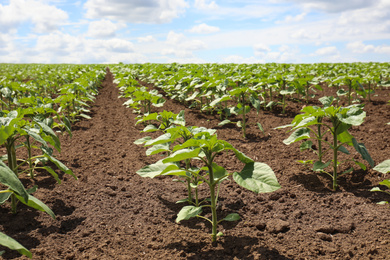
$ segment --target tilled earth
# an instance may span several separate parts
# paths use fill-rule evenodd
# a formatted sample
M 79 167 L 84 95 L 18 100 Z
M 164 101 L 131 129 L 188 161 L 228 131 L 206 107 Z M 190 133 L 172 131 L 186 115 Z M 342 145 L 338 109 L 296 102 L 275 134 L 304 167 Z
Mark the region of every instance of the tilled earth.
M 62 152 L 56 157 L 74 171 L 79 180 L 62 174 L 63 182 L 59 186 L 50 175 L 41 172 L 34 181 L 27 178 L 22 179 L 26 186 L 38 185 L 39 189 L 34 195 L 43 201 L 55 212 L 57 219 L 53 220 L 48 215 L 20 205 L 17 215 L 10 214 L 9 207 L 0 208 L 0 230 L 17 240 L 32 252 L 34 259 L 366 259 L 390 259 L 390 229 L 389 206 L 375 204 L 383 200 L 390 200 L 390 196 L 383 193 L 368 191 L 386 177 L 370 169 L 366 171 L 358 170 L 340 177 L 340 188 L 338 192 L 331 191 L 331 179 L 323 174 L 314 173 L 296 160 L 314 160 L 316 155 L 309 151 L 299 152 L 299 144 L 285 146 L 282 141 L 289 136 L 286 129 L 274 130 L 278 126 L 289 124 L 305 103 L 289 101 L 286 115 L 279 114 L 281 110 L 253 112 L 248 115 L 249 120 L 248 139 L 242 140 L 240 129 L 233 127 L 218 127 L 218 116 L 205 114 L 185 108 L 181 104 L 168 100 L 162 109 L 178 112 L 184 108 L 187 126 L 194 125 L 217 129 L 218 137 L 229 142 L 235 147 L 257 161 L 267 163 L 274 171 L 282 187 L 279 191 L 268 194 L 256 194 L 240 187 L 233 181 L 226 181 L 221 185 L 219 213 L 221 218 L 232 212 L 238 212 L 242 219 L 235 222 L 222 222 L 218 227 L 224 234 L 215 246 L 211 246 L 210 225 L 200 218 L 175 223 L 176 216 L 183 204 L 174 203 L 186 197 L 185 185 L 172 181 L 172 177 L 143 178 L 135 174 L 137 170 L 160 159 L 159 155 L 146 157 L 144 147 L 135 145 L 134 141 L 147 135 L 140 132 L 144 126 L 135 124 L 136 120 L 132 110 L 122 105 L 125 100 L 118 98 L 119 93 L 113 82 L 113 76 L 109 71 L 90 113 L 92 119 L 79 121 L 73 126 L 73 137 L 61 136 Z M 364 143 L 376 164 L 390 158 L 390 124 L 390 107 L 386 103 L 390 98 L 390 90 L 377 90 L 372 102 L 365 106 L 367 116 L 362 126 L 352 128 L 351 132 L 359 141 Z M 240 171 L 243 165 L 229 153 L 218 156 L 217 161 L 229 171 Z M 6 249 L 3 259 L 24 258 L 16 252 Z M 265 136 L 257 129 L 256 122 L 261 122 L 266 132 Z M 205 187 L 200 190 L 201 197 L 208 197 Z M 331 89 L 319 94 L 331 95 Z M 347 165 L 340 165 L 340 170 L 348 169 Z M 358 159 L 356 152 L 351 155 Z

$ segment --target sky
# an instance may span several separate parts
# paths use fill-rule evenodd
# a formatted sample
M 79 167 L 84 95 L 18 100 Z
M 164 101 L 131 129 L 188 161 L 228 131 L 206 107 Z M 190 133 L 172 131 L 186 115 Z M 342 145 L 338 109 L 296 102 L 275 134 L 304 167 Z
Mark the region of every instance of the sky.
M 82 0 L 0 0 L 0 63 L 74 63 L 78 64 L 95 63 L 223 63 L 265 63 L 372 62 L 390 62 L 390 0 L 242 0 L 238 1 L 226 0 Z

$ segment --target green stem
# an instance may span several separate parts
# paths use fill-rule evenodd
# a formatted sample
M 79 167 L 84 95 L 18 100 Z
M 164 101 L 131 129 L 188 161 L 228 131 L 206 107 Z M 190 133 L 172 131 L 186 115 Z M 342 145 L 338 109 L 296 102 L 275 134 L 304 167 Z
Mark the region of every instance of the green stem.
M 241 99 L 243 100 L 241 100 L 243 107 L 243 121 L 242 125 L 243 135 L 244 140 L 246 137 L 246 110 L 245 101 L 244 94 L 242 94 Z
M 188 195 L 188 199 L 190 203 L 192 202 L 192 198 L 191 183 L 191 177 L 187 177 L 187 183 Z M 186 170 L 188 170 L 190 166 L 190 163 L 189 159 L 187 159 L 185 160 L 186 166 Z M 192 174 L 190 173 L 189 173 L 190 175 Z
M 212 243 L 215 243 L 217 238 L 217 226 L 218 222 L 217 219 L 217 214 L 216 209 L 217 201 L 215 193 L 216 182 L 214 180 L 212 164 L 212 159 L 210 158 L 208 165 L 209 175 L 210 183 L 209 187 L 210 187 L 211 209 L 212 213 Z
M 318 144 L 318 149 L 319 149 L 318 151 L 319 161 L 322 162 L 322 154 L 323 156 L 322 149 L 322 141 L 321 128 L 321 124 L 320 124 L 317 125 L 318 129 L 318 137 L 319 135 Z M 319 116 L 318 121 L 320 123 L 322 122 L 322 118 L 320 117 Z
M 16 166 L 17 166 L 16 157 L 16 153 L 14 143 L 15 139 L 13 139 L 7 140 L 6 145 L 6 146 L 8 158 L 8 166 L 15 174 L 18 177 Z M 11 210 L 13 214 L 16 214 L 17 210 L 16 208 L 17 206 L 17 199 L 14 193 L 12 193 L 11 196 Z
M 31 145 L 30 140 L 28 134 L 26 137 L 26 143 L 28 155 L 28 160 L 27 158 L 28 162 L 30 175 L 31 178 L 35 178 L 34 173 L 32 165 L 32 158 Z
M 333 123 L 334 127 L 333 132 L 333 190 L 336 191 L 338 185 L 337 184 L 337 154 L 338 150 L 337 135 L 337 127 L 338 127 L 337 123 Z

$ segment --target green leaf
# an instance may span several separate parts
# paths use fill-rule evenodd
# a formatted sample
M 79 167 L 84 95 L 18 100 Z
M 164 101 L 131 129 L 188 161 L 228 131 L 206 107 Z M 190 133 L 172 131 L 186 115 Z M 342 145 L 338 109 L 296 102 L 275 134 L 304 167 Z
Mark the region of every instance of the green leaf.
M 41 167 L 44 169 L 52 175 L 59 185 L 60 183 L 61 185 L 61 181 L 58 176 L 58 175 L 52 168 L 48 166 L 43 166 L 45 167 Z
M 319 97 L 319 101 L 323 104 L 324 107 L 329 107 L 332 103 L 334 101 L 334 97 L 333 96 L 325 97 L 327 96 L 320 98 Z
M 3 190 L 1 194 L 0 192 L 0 204 L 3 204 L 9 199 L 13 192 L 4 192 Z
M 133 143 L 137 145 L 143 144 L 150 140 L 152 140 L 152 137 L 148 136 L 141 138 L 134 141 Z
M 390 159 L 389 159 L 387 160 L 386 160 L 380 163 L 376 166 L 373 169 L 384 174 L 385 174 L 390 172 Z
M 314 163 L 313 166 L 313 170 L 316 171 L 320 171 L 324 169 L 330 165 L 331 161 L 327 162 L 328 163 L 324 163 L 322 162 L 318 161 Z
M 159 129 L 155 126 L 153 125 L 148 125 L 141 131 L 144 132 L 154 132 L 158 130 Z
M 21 196 L 26 203 L 28 199 L 28 194 L 23 185 L 14 172 L 9 169 L 9 167 L 2 162 L 0 160 L 0 183 L 1 183 L 7 186 Z
M 196 158 L 199 154 L 201 149 L 199 148 L 195 148 L 197 149 L 185 149 L 179 150 L 175 152 L 170 156 L 164 159 L 163 160 L 164 163 L 182 161 L 186 159 Z
M 165 143 L 167 144 L 158 144 L 154 145 L 151 147 L 146 151 L 146 155 L 148 156 L 156 154 L 163 152 L 170 151 L 169 148 L 170 147 L 169 143 Z
M 43 155 L 50 160 L 52 162 L 62 171 L 67 174 L 71 175 L 75 179 L 77 180 L 77 178 L 74 174 L 72 170 L 71 170 L 61 162 L 52 156 L 46 153 Z
M 197 207 L 193 206 L 189 205 L 191 206 L 186 206 L 182 208 L 178 214 L 177 213 L 176 223 L 178 223 L 182 220 L 187 220 L 190 218 L 195 217 L 201 213 L 202 211 L 202 207 Z
M 17 251 L 21 254 L 27 256 L 27 257 L 32 258 L 32 253 L 15 240 L 1 232 L 0 233 L 0 245 L 4 246 L 12 250 L 16 250 Z
M 171 135 L 170 133 L 166 133 L 166 134 L 161 135 L 158 137 L 154 139 L 148 140 L 146 143 L 145 141 L 145 146 L 157 145 L 158 144 L 165 144 L 172 141 Z M 168 146 L 169 148 L 169 145 Z
M 263 128 L 261 124 L 261 123 L 258 122 L 257 125 L 260 130 L 263 134 L 264 136 L 265 134 L 264 129 Z
M 367 150 L 364 144 L 362 143 L 357 143 L 356 139 L 354 138 L 352 138 L 353 145 L 357 152 L 359 152 L 362 156 L 362 158 L 368 162 L 372 168 L 376 165 L 375 164 L 373 160 Z
M 367 167 L 362 163 L 358 161 L 354 160 L 355 164 L 357 164 L 361 169 L 366 170 Z
M 371 192 L 378 191 L 382 191 L 379 187 L 375 187 L 370 190 Z
M 28 201 L 26 204 L 19 195 L 15 194 L 16 197 L 24 204 L 28 206 L 43 212 L 45 212 L 50 215 L 53 219 L 55 219 L 55 215 L 50 208 L 41 201 L 33 196 L 32 195 L 28 195 Z
M 227 177 L 228 175 L 228 173 L 225 168 L 220 166 L 215 163 L 212 164 L 214 179 L 215 181 L 224 177 Z
M 339 146 L 338 151 L 342 152 L 346 154 L 350 154 L 348 150 L 343 146 L 341 146 L 343 145 Z
M 224 120 L 217 125 L 221 126 L 226 125 L 226 124 L 233 123 L 233 122 L 227 119 Z
M 137 171 L 136 173 L 142 177 L 146 177 L 153 178 L 161 174 L 168 166 L 173 165 L 168 163 L 163 163 L 162 160 L 159 160 L 159 161 L 155 163 L 144 167 Z
M 235 213 L 230 213 L 232 214 L 229 214 L 222 220 L 227 221 L 236 221 L 240 219 L 240 218 L 239 214 Z
M 277 179 L 272 169 L 266 164 L 258 162 L 254 162 L 246 164 L 242 171 L 239 173 L 235 172 L 233 175 L 234 180 L 241 186 L 250 190 L 257 193 L 272 192 L 277 190 L 281 187 L 277 180 Z
M 282 142 L 287 145 L 288 145 L 295 142 L 305 139 L 309 139 L 310 137 L 310 130 L 306 128 L 301 128 L 296 130 L 286 139 Z
M 300 151 L 305 151 L 303 150 L 311 149 L 313 144 L 311 140 L 308 140 L 304 142 L 300 145 Z
M 384 185 L 388 188 L 390 189 L 390 179 L 385 179 L 387 180 L 384 180 L 378 184 L 383 185 Z
M 78 115 L 86 119 L 91 119 L 91 117 L 83 113 L 81 113 Z

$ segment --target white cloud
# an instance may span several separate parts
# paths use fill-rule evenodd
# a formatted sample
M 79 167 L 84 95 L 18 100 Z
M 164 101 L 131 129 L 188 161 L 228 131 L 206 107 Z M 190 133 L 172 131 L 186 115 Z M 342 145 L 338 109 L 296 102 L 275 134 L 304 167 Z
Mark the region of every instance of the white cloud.
M 283 21 L 276 21 L 276 24 L 287 23 L 298 22 L 303 20 L 307 13 L 305 12 L 300 14 L 299 14 L 295 16 L 289 15 L 287 15 Z
M 187 39 L 187 37 L 183 34 L 175 33 L 174 31 L 170 31 L 167 36 L 167 38 L 165 44 L 167 45 L 161 52 L 162 55 L 174 55 L 178 57 L 182 57 L 186 58 L 193 57 L 193 55 L 192 51 L 200 50 L 205 49 L 207 48 L 206 44 L 202 41 L 197 39 Z
M 111 39 L 103 41 L 102 42 L 102 43 L 106 50 L 109 51 L 121 53 L 134 52 L 134 47 L 133 43 L 123 39 Z
M 88 29 L 87 36 L 95 38 L 110 38 L 115 37 L 116 31 L 120 29 L 125 27 L 126 25 L 122 23 L 122 24 L 118 23 L 114 23 L 109 20 L 103 19 L 104 20 L 94 21 L 89 23 L 89 27 Z
M 263 63 L 265 62 L 264 60 L 260 60 L 254 57 L 248 57 L 248 58 L 240 56 L 241 55 L 231 55 L 222 59 L 222 63 L 230 63 L 247 64 L 259 63 Z
M 106 18 L 106 19 L 122 21 L 133 23 L 156 23 L 158 24 L 171 22 L 172 19 L 179 17 L 180 14 L 184 13 L 189 4 L 184 0 L 137 0 L 133 1 L 115 0 L 89 0 L 84 4 L 84 8 L 87 10 L 86 17 L 92 19 L 99 19 Z
M 194 33 L 205 34 L 214 33 L 220 31 L 220 27 L 210 26 L 204 23 L 201 24 L 197 25 L 190 29 L 189 32 Z
M 333 13 L 344 12 L 348 10 L 352 10 L 369 7 L 376 5 L 378 2 L 378 0 L 292 0 L 295 2 L 302 5 L 305 9 L 313 9 L 320 10 Z
M 310 31 L 306 30 L 308 29 L 300 29 L 290 34 L 291 38 L 296 39 L 314 40 L 317 40 L 321 38 L 320 34 L 318 32 Z
M 68 14 L 64 11 L 54 6 L 43 3 L 41 1 L 31 0 L 11 0 L 8 5 L 0 5 L 0 31 L 9 31 L 15 29 L 23 23 L 27 22 L 31 22 L 34 26 L 33 30 L 36 32 L 41 33 L 53 32 L 68 19 Z
M 317 55 L 323 56 L 338 55 L 339 53 L 338 49 L 334 46 L 327 46 L 329 47 L 324 47 L 316 50 L 314 54 Z
M 361 41 L 355 41 L 357 42 L 352 42 L 347 44 L 346 46 L 351 52 L 356 53 L 371 53 L 386 54 L 390 54 L 390 46 L 388 45 L 375 46 L 371 44 L 367 45 L 365 44 Z
M 260 43 L 257 44 L 253 46 L 254 50 L 256 56 L 264 56 L 266 53 L 271 51 L 271 50 L 267 45 Z
M 151 35 L 147 35 L 149 36 L 142 37 L 138 37 L 138 42 L 143 43 L 149 43 L 154 42 L 157 40 Z
M 210 1 L 210 2 L 207 0 L 195 0 L 194 7 L 201 10 L 214 10 L 218 9 L 218 5 L 214 2 L 216 1 Z

